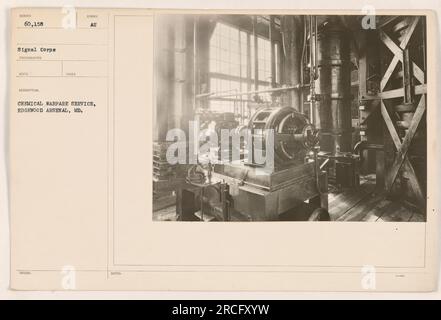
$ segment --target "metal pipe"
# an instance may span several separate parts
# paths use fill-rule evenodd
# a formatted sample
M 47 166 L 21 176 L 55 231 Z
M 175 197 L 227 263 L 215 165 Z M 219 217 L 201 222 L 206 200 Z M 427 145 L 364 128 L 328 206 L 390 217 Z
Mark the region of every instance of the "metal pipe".
M 198 106 L 197 105 L 198 99 L 196 99 L 196 96 L 198 91 L 199 85 L 198 80 L 198 70 L 199 72 L 198 63 L 198 58 L 197 54 L 198 50 L 198 17 L 195 17 L 193 21 L 193 110 L 196 110 Z
M 360 153 L 364 150 L 368 150 L 366 149 L 373 150 L 384 150 L 384 145 L 378 144 L 368 143 L 365 141 L 358 141 L 354 147 L 354 153 Z
M 241 32 L 239 28 L 238 31 L 238 38 L 239 46 L 238 44 L 239 54 L 239 90 L 242 90 L 242 45 Z M 243 124 L 244 120 L 244 116 L 243 101 L 242 96 L 240 96 L 240 124 Z
M 303 20 L 303 44 L 301 56 L 300 67 L 300 87 L 303 88 L 304 82 L 304 61 L 306 48 L 307 36 L 307 31 L 306 18 L 304 15 Z M 304 99 L 303 92 L 301 89 L 300 94 L 300 105 L 299 110 L 302 114 L 304 111 Z
M 314 79 L 315 81 L 318 77 L 317 60 L 318 53 L 317 52 L 318 44 L 317 46 L 318 40 L 318 31 L 317 20 L 317 16 L 314 16 L 314 22 L 315 26 L 314 33 Z
M 254 85 L 256 92 L 258 89 L 258 82 L 259 78 L 258 77 L 258 46 L 257 27 L 257 16 L 254 16 L 253 19 L 253 27 L 254 47 Z
M 269 38 L 271 49 L 271 87 L 275 89 L 276 83 L 276 67 L 275 56 L 276 52 L 275 51 L 274 32 L 274 16 L 270 16 L 269 31 Z
M 354 153 L 358 155 L 360 160 L 360 163 L 363 163 L 364 160 L 363 153 L 364 150 L 368 150 L 383 151 L 384 149 L 384 145 L 369 143 L 368 143 L 365 141 L 358 141 L 354 147 Z
M 275 88 L 260 90 L 249 91 L 245 92 L 231 93 L 218 95 L 216 92 L 201 94 L 196 96 L 197 99 L 210 98 L 221 98 L 237 96 L 250 95 L 254 94 L 267 93 L 295 90 L 298 90 L 302 87 L 299 85 L 294 85 L 296 86 L 283 87 L 279 88 Z
M 316 63 L 316 52 L 317 54 L 316 47 L 316 41 L 314 31 L 315 30 L 314 23 L 314 16 L 310 16 L 309 19 L 309 28 L 310 48 L 310 67 L 311 79 L 315 79 Z
M 316 93 L 315 92 L 316 64 L 315 66 L 316 60 L 315 54 L 316 52 L 316 44 L 314 39 L 313 30 L 313 16 L 309 16 L 309 44 L 310 76 L 310 111 L 309 109 L 310 119 L 311 123 L 315 125 L 316 127 L 320 128 L 319 124 L 320 120 L 317 116 L 317 112 L 316 107 L 317 109 L 315 98 Z
M 313 60 L 313 56 L 312 54 L 313 50 L 312 37 L 312 16 L 308 16 L 308 20 L 309 28 L 308 26 L 309 40 L 309 57 L 310 67 L 312 68 Z M 311 72 L 312 69 L 310 69 L 310 74 Z

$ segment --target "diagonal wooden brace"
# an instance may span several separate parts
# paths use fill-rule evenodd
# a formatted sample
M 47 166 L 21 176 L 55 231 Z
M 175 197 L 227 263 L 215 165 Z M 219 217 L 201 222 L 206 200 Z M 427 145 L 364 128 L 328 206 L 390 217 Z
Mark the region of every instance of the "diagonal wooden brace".
M 407 155 L 408 150 L 420 122 L 423 116 L 426 109 L 425 104 L 425 100 L 424 96 L 422 96 L 413 117 L 407 133 L 401 145 L 398 149 L 394 162 L 389 172 L 387 180 L 391 182 L 391 186 L 394 183 L 399 170 L 401 167 Z
M 390 78 L 397 66 L 398 62 L 403 61 L 403 55 L 402 51 L 406 48 L 415 29 L 419 21 L 419 17 L 414 17 L 412 22 L 406 33 L 399 46 L 382 30 L 380 32 L 380 38 L 383 42 L 389 49 L 394 55 L 394 56 L 385 73 L 381 82 L 381 91 L 383 91 L 389 81 Z M 421 83 L 425 83 L 425 79 L 424 73 L 419 67 L 419 66 L 412 62 L 413 73 L 416 79 Z
M 407 152 L 413 138 L 426 109 L 425 100 L 425 96 L 422 95 L 418 106 L 416 110 L 407 134 L 402 143 L 399 137 L 383 101 L 381 101 L 381 113 L 397 150 L 397 153 L 393 164 L 386 178 L 386 191 L 389 193 L 396 179 L 398 172 L 403 165 L 405 169 L 409 174 L 409 180 L 412 190 L 420 204 L 424 205 L 424 197 L 422 191 L 411 163 L 410 162 L 407 157 Z

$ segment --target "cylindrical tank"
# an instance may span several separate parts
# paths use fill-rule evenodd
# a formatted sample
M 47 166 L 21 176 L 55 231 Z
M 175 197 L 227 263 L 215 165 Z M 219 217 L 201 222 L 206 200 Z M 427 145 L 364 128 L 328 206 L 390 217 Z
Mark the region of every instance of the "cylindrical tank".
M 321 131 L 320 147 L 322 151 L 330 152 L 333 154 L 338 154 L 342 152 L 351 152 L 352 148 L 351 133 L 352 129 L 351 116 L 351 88 L 350 45 L 350 37 L 348 32 L 342 24 L 335 20 L 330 21 L 323 25 L 318 35 L 317 63 L 318 71 L 318 78 L 315 84 L 317 97 L 316 110 L 318 117 L 316 125 Z

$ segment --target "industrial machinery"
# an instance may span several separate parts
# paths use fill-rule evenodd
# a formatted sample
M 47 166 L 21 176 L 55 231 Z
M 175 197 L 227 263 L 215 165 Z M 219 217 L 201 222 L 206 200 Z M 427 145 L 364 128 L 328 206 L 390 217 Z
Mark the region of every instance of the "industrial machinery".
M 290 107 L 268 107 L 264 106 L 256 111 L 251 117 L 248 125 L 251 131 L 253 141 L 258 140 L 264 141 L 268 139 L 264 134 L 274 130 L 274 165 L 278 168 L 282 168 L 294 164 L 298 164 L 303 162 L 305 157 L 305 153 L 307 149 L 312 149 L 317 143 L 317 133 L 304 115 L 296 111 Z M 251 164 L 256 164 L 252 159 L 248 159 Z M 254 143 L 251 149 L 255 150 L 256 147 Z M 263 147 L 264 143 L 258 144 Z
M 239 123 L 232 112 L 216 113 L 199 108 L 195 115 L 204 129 L 211 123 L 215 123 L 214 129 L 219 137 L 222 129 L 248 133 L 247 138 L 235 145 L 230 135 L 228 145 L 220 143 L 217 147 L 217 157 L 211 159 L 211 154 L 197 156 L 208 158 L 208 162 L 179 166 L 172 171 L 176 175 L 163 179 L 172 183 L 167 184 L 158 173 L 155 185 L 164 184 L 176 189 L 176 211 L 180 220 L 215 220 L 220 221 L 241 220 L 248 221 L 289 220 L 329 220 L 328 207 L 328 175 L 343 187 L 357 186 L 357 155 L 352 153 L 352 143 L 351 138 L 349 44 L 345 29 L 337 23 L 327 23 L 318 31 L 316 18 L 309 17 L 310 28 L 305 25 L 303 46 L 309 48 L 309 61 L 300 61 L 302 71 L 309 64 L 309 79 L 301 73 L 300 84 L 266 90 L 273 95 L 297 91 L 303 104 L 303 83 L 309 82 L 309 118 L 303 111 L 303 106 L 295 105 L 295 98 L 287 105 L 273 99 L 272 104 L 263 104 L 252 113 L 246 125 Z M 170 168 L 158 160 L 162 158 L 157 154 L 157 171 L 164 170 L 160 165 Z M 248 96 L 258 97 L 260 90 L 244 93 Z M 213 93 L 200 95 L 204 98 L 223 95 Z M 241 156 L 237 159 L 232 158 L 233 151 Z M 228 93 L 222 97 L 228 98 L 236 93 Z M 264 163 L 256 156 L 263 155 Z
M 424 42 L 411 37 L 412 33 L 424 31 L 424 21 L 417 17 L 378 17 L 381 31 L 361 29 L 358 16 L 281 16 L 243 16 L 184 18 L 178 24 L 169 22 L 159 38 L 157 64 L 159 70 L 157 118 L 159 123 L 154 151 L 154 193 L 174 198 L 178 220 L 229 221 L 321 220 L 329 220 L 328 205 L 328 191 L 337 193 L 360 188 L 360 162 L 366 175 L 375 171 L 376 191 L 394 195 L 402 190 L 416 206 L 424 207 L 425 145 L 409 141 L 424 141 L 425 75 L 419 66 L 425 66 Z M 197 155 L 198 163 L 170 165 L 165 160 L 164 155 L 170 143 L 164 140 L 166 129 L 179 128 L 188 133 L 187 121 L 199 120 L 201 130 L 209 128 L 220 138 L 228 129 L 227 144 L 219 142 Z M 217 55 L 210 56 L 210 40 L 218 19 L 225 19 L 226 25 L 236 25 L 237 32 L 231 32 L 231 37 L 240 37 L 234 53 L 242 57 L 239 64 L 231 60 L 231 68 L 211 70 L 210 63 L 215 64 Z M 270 45 L 270 78 L 259 78 L 264 68 L 259 65 L 265 50 L 258 49 L 262 37 Z M 211 84 L 210 76 L 224 83 L 224 90 Z M 381 57 L 374 51 L 383 47 L 393 52 Z M 232 49 L 236 44 L 232 41 L 222 52 Z M 372 163 L 372 154 L 376 156 L 376 163 Z
M 223 161 L 217 164 L 195 165 L 188 171 L 187 182 L 178 195 L 178 204 L 177 210 L 181 220 L 195 220 L 195 213 L 199 219 L 225 221 L 231 220 L 242 221 L 260 221 L 279 220 L 281 215 L 292 215 L 291 219 L 308 220 L 311 216 L 318 220 L 330 220 L 327 211 L 327 174 L 318 167 L 316 148 L 318 141 L 318 133 L 305 117 L 290 107 L 262 107 L 251 117 L 247 128 L 251 136 L 251 145 L 248 151 L 248 157 L 235 162 Z M 258 152 L 262 152 L 267 155 L 274 154 L 274 166 L 267 168 L 268 163 L 256 163 L 252 157 Z M 268 152 L 266 143 L 256 143 L 256 140 L 266 141 L 271 135 L 274 139 L 273 152 Z M 309 204 L 304 203 L 309 199 Z

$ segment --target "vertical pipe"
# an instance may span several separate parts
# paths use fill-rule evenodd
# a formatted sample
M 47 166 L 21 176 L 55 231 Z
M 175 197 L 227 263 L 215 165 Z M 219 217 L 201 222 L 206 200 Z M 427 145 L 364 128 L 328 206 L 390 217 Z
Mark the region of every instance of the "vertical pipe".
M 274 16 L 270 15 L 269 30 L 269 38 L 271 49 L 271 87 L 275 89 L 276 83 L 276 66 L 275 61 L 276 63 L 275 51 L 274 32 L 275 34 L 274 20 Z
M 317 70 L 318 72 L 317 61 L 317 56 L 318 44 L 317 46 L 318 40 L 318 29 L 317 20 L 317 16 L 314 16 L 314 80 L 316 80 L 318 75 Z
M 281 79 L 280 82 L 285 85 L 291 85 L 290 80 L 291 82 L 291 59 L 290 52 L 291 54 L 290 41 L 290 36 L 292 31 L 289 27 L 289 23 L 288 19 L 291 17 L 285 16 L 280 17 L 281 24 L 280 22 L 281 42 L 280 59 L 281 63 L 280 70 Z M 286 104 L 294 107 L 292 101 L 292 97 L 291 93 L 287 93 L 285 102 Z
M 300 81 L 299 100 L 300 104 L 299 111 L 304 114 L 304 96 L 303 92 L 304 82 L 304 63 L 306 46 L 307 38 L 307 33 L 306 16 L 302 16 L 303 32 L 303 36 L 302 49 L 300 65 Z
M 258 45 L 257 26 L 257 16 L 254 16 L 253 19 L 253 27 L 254 47 L 254 89 L 257 91 L 259 88 L 258 83 L 259 79 L 258 74 Z
M 198 99 L 196 99 L 196 97 L 199 93 L 199 79 L 198 74 L 199 70 L 198 65 L 198 44 L 199 46 L 198 39 L 198 24 L 199 18 L 195 16 L 193 19 L 193 108 L 194 110 L 198 109 Z
M 291 85 L 298 85 L 301 81 L 301 71 L 300 71 L 302 63 L 301 64 L 302 47 L 301 49 L 302 41 L 302 34 L 299 32 L 302 21 L 296 16 L 291 16 L 289 22 L 290 20 L 289 28 L 290 26 L 289 38 L 290 46 L 289 44 L 290 72 L 290 76 L 289 80 Z M 301 97 L 301 91 L 294 90 L 289 93 L 292 107 L 299 111 L 302 109 L 300 97 Z
M 315 35 L 313 34 L 314 30 L 314 20 L 313 16 L 309 16 L 309 44 L 310 78 L 310 111 L 309 109 L 311 123 L 312 122 L 317 128 L 321 128 L 319 117 L 318 119 L 317 114 L 315 99 L 315 79 L 316 75 L 315 73 L 316 67 L 315 65 L 316 59 L 315 55 L 316 51 Z
M 238 47 L 239 55 L 239 92 L 242 92 L 242 77 L 243 79 L 242 72 L 242 45 L 241 32 L 239 28 L 238 31 L 238 43 L 239 49 Z M 240 124 L 243 124 L 244 117 L 243 110 L 243 102 L 242 95 L 239 96 L 240 112 Z
M 251 66 L 251 37 L 249 33 L 247 33 L 247 51 L 246 56 L 247 54 L 246 62 L 247 64 L 246 68 L 247 76 L 247 91 L 250 92 L 252 87 Z M 247 107 L 251 99 L 251 95 L 247 95 Z M 250 116 L 250 111 L 248 107 L 248 110 L 247 115 Z
M 315 62 L 314 56 L 315 48 L 314 50 L 313 31 L 313 17 L 311 16 L 309 16 L 309 41 L 310 47 L 309 45 L 310 63 L 310 69 L 311 79 L 315 78 L 312 76 L 314 68 L 314 60 Z

